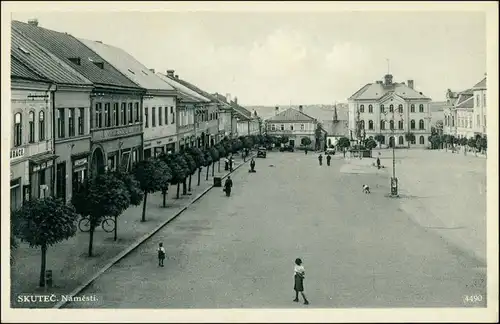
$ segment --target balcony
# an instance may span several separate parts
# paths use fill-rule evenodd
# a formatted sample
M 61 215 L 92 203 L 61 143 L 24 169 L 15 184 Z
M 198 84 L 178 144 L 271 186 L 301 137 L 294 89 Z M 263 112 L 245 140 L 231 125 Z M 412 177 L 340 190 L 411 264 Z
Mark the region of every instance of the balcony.
M 132 125 L 127 125 L 115 127 L 106 128 L 102 129 L 95 129 L 91 130 L 92 137 L 92 141 L 98 142 L 103 141 L 111 140 L 124 137 L 127 137 L 140 134 L 142 133 L 142 124 L 134 124 Z

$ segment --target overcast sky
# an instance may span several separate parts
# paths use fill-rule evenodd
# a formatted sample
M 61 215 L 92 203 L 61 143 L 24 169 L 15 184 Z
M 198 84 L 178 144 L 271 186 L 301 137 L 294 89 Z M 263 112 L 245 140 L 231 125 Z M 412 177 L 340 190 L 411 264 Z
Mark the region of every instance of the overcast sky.
M 462 90 L 480 81 L 486 71 L 486 19 L 483 12 L 413 12 L 273 13 L 229 13 L 191 12 L 171 13 L 163 12 L 147 13 L 133 12 L 111 13 L 23 13 L 12 14 L 12 19 L 24 21 L 34 17 L 39 18 L 39 26 L 71 34 L 77 37 L 100 41 L 122 48 L 148 67 L 164 72 L 173 68 L 180 77 L 210 92 L 229 93 L 245 105 L 329 104 L 335 101 L 343 101 L 365 84 L 382 79 L 388 68 L 386 58 L 390 59 L 390 72 L 398 82 L 413 79 L 417 89 L 435 100 L 443 100 L 447 88 Z

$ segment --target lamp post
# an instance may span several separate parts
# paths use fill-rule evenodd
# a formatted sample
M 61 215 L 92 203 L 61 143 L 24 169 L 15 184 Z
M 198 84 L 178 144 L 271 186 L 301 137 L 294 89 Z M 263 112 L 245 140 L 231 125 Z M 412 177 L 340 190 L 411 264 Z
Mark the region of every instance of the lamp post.
M 393 107 L 392 112 L 392 125 L 389 126 L 391 131 L 392 137 L 392 166 L 393 170 L 391 180 L 391 188 L 390 197 L 395 198 L 399 196 L 398 193 L 398 180 L 396 176 L 395 150 L 395 112 Z M 387 114 L 388 113 L 384 112 L 385 117 L 384 120 L 387 120 Z M 391 143 L 391 138 L 389 141 L 390 145 Z

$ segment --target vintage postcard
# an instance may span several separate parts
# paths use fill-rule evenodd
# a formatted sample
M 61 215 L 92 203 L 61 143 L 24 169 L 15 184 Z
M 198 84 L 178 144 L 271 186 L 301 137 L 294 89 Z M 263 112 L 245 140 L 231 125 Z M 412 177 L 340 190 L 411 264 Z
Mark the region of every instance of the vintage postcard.
M 3 2 L 2 11 L 2 321 L 11 322 L 108 321 L 119 322 L 347 322 L 498 321 L 498 140 L 498 4 L 494 2 L 390 2 L 185 2 L 65 2 L 23 3 Z

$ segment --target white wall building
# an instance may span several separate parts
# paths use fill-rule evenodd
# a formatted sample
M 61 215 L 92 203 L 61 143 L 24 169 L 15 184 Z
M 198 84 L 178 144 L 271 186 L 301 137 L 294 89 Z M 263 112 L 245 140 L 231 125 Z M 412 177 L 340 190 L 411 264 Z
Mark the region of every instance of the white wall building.
M 412 144 L 423 148 L 428 145 L 428 137 L 431 131 L 430 121 L 431 117 L 429 106 L 431 99 L 415 89 L 413 80 L 408 80 L 408 84 L 393 82 L 393 76 L 389 74 L 384 76 L 384 81 L 379 81 L 367 84 L 357 91 L 348 99 L 349 104 L 349 136 L 353 139 L 360 139 L 363 135 L 367 138 L 380 134 L 384 136 L 383 144 L 389 144 L 390 138 L 394 135 L 396 146 L 408 146 L 404 134 L 410 132 L 416 136 Z

